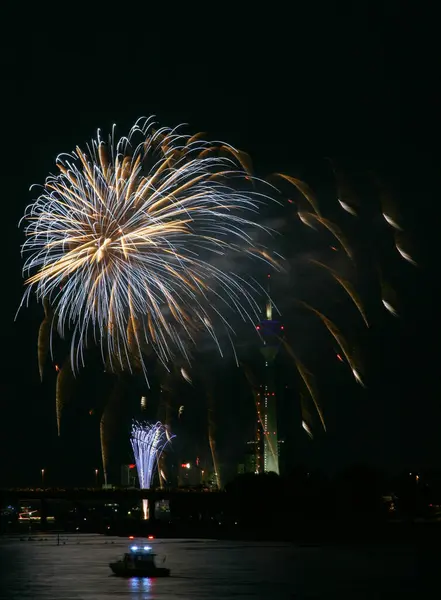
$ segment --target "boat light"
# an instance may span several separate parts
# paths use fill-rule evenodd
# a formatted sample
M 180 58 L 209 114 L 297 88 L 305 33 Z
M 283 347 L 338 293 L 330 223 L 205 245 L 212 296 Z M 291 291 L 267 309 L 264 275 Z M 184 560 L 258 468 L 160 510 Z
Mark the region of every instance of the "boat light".
M 147 546 L 145 546 L 144 549 L 146 551 L 150 551 L 151 549 L 151 547 Z
M 132 545 L 131 550 L 134 551 L 138 550 L 138 547 L 137 546 L 133 546 Z

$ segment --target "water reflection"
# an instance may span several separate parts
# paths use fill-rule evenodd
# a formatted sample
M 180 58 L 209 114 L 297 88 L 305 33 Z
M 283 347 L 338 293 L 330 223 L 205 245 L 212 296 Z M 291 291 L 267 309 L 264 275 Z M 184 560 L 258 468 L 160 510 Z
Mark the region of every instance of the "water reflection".
M 66 536 L 66 543 L 58 546 L 55 539 L 48 535 L 48 540 L 31 541 L 0 537 L 0 600 L 109 600 L 174 600 L 181 598 L 196 600 L 216 600 L 235 597 L 233 600 L 311 598 L 334 598 L 355 600 L 359 598 L 414 598 L 441 597 L 438 572 L 441 550 L 431 547 L 430 551 L 403 545 L 350 546 L 304 546 L 280 543 L 231 542 L 211 540 L 153 540 L 156 554 L 167 556 L 167 565 L 171 570 L 171 577 L 157 579 L 141 578 L 120 578 L 111 574 L 109 564 L 127 549 L 129 540 L 96 535 Z
M 152 595 L 154 580 L 147 577 L 142 578 L 138 577 L 133 577 L 128 580 L 129 586 L 132 593 L 130 598 L 138 598 L 149 599 L 155 597 Z

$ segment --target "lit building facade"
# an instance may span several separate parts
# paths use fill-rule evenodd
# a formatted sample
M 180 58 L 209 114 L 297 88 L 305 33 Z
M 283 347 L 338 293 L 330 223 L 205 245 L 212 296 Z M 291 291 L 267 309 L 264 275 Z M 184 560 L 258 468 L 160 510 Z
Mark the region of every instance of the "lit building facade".
M 274 472 L 279 474 L 279 449 L 277 418 L 277 396 L 275 366 L 275 361 L 279 351 L 280 338 L 283 333 L 283 326 L 280 322 L 273 319 L 272 302 L 268 300 L 265 317 L 257 327 L 262 339 L 262 344 L 260 351 L 263 358 L 262 381 L 256 396 L 257 420 L 256 443 L 256 472 Z
M 137 483 L 137 479 L 136 466 L 135 464 L 131 464 L 127 465 L 122 465 L 121 470 L 121 485 L 125 487 L 135 487 Z
M 202 472 L 198 465 L 193 464 L 189 463 L 181 463 L 179 470 L 178 483 L 179 487 L 199 487 L 202 483 Z
M 243 460 L 238 466 L 238 474 L 250 473 L 254 473 L 258 472 L 257 467 L 257 463 L 259 455 L 258 446 L 257 440 L 252 440 L 247 442 L 246 451 L 244 455 Z

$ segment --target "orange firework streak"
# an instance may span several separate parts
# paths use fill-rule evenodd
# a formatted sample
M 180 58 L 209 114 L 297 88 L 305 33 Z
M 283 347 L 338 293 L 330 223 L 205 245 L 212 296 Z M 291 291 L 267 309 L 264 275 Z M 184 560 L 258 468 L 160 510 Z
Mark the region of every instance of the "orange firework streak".
M 109 399 L 103 411 L 100 422 L 100 437 L 104 482 L 107 486 L 108 481 L 109 463 L 109 447 L 118 426 L 118 418 L 117 410 L 120 405 L 121 395 L 123 384 L 121 377 L 118 377 Z
M 57 365 L 54 366 L 57 372 L 56 393 L 56 410 L 57 428 L 58 436 L 61 436 L 61 418 L 63 410 L 65 406 L 72 396 L 72 391 L 74 376 L 71 363 L 70 354 L 65 360 L 61 368 Z

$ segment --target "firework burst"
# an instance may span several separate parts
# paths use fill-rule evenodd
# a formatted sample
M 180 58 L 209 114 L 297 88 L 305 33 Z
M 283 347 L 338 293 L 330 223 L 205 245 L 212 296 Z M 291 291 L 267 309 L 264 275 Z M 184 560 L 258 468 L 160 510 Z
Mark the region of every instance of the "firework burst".
M 131 444 L 133 449 L 141 489 L 149 489 L 161 455 L 167 445 L 171 440 L 175 436 L 170 434 L 167 428 L 159 422 L 152 424 L 151 423 L 134 421 L 132 426 L 131 439 Z
M 146 375 L 143 354 L 154 351 L 165 365 L 177 352 L 188 357 L 188 350 L 202 331 L 209 335 L 221 351 L 218 334 L 219 326 L 225 330 L 230 340 L 233 331 L 226 315 L 228 309 L 253 322 L 259 308 L 254 298 L 258 287 L 252 280 L 247 281 L 239 274 L 223 267 L 226 256 L 258 258 L 276 267 L 270 252 L 253 241 L 252 232 L 269 230 L 256 224 L 256 216 L 267 197 L 257 192 L 248 171 L 246 156 L 226 144 L 214 144 L 164 128 L 154 131 L 152 119 L 139 119 L 127 136 L 115 141 L 114 130 L 105 144 L 98 134 L 84 153 L 78 146 L 72 154 L 57 157 L 58 174 L 48 177 L 37 200 L 28 206 L 23 217 L 27 239 L 23 246 L 26 291 L 22 303 L 35 291 L 38 300 L 48 300 L 53 310 L 53 326 L 63 338 L 70 332 L 72 365 L 75 370 L 84 360 L 84 351 L 91 340 L 100 346 L 104 361 L 111 369 L 141 367 Z
M 150 489 L 155 471 L 158 470 L 160 478 L 164 476 L 159 469 L 159 462 L 162 454 L 167 446 L 175 436 L 170 434 L 168 429 L 162 423 L 158 422 L 156 424 L 134 421 L 132 426 L 131 437 L 131 443 L 135 459 L 140 487 L 142 489 Z M 144 518 L 148 519 L 148 504 L 146 500 L 143 500 L 143 508 Z

